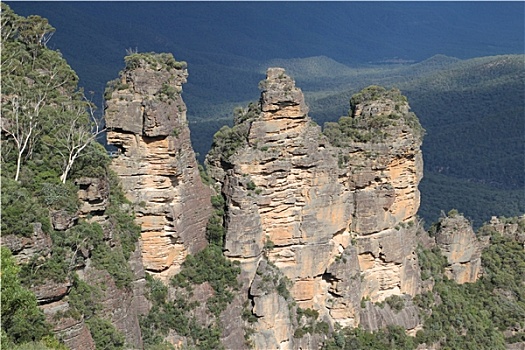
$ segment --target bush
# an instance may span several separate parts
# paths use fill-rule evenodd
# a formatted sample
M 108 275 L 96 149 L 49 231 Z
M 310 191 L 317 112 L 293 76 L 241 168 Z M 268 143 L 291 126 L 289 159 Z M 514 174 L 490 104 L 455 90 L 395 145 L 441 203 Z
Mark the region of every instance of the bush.
M 232 262 L 223 255 L 220 247 L 213 245 L 209 245 L 202 251 L 194 255 L 188 255 L 182 265 L 181 272 L 172 278 L 171 283 L 175 286 L 188 286 L 188 284 L 200 284 L 206 282 L 210 283 L 215 292 L 215 296 L 208 301 L 208 306 L 214 315 L 218 316 L 233 299 L 232 291 L 238 288 L 237 276 L 241 273 L 237 262 Z
M 208 221 L 206 228 L 206 237 L 209 243 L 222 247 L 225 233 L 225 229 L 223 225 L 223 221 L 225 201 L 221 194 L 211 197 L 212 206 L 214 210 Z
M 36 296 L 29 290 L 23 287 L 20 281 L 19 276 L 20 269 L 17 265 L 9 249 L 4 246 L 0 247 L 1 261 L 1 320 L 1 327 L 3 338 L 3 346 L 7 343 L 18 344 L 29 342 L 39 341 L 45 336 L 51 335 L 51 329 L 45 320 L 44 313 L 38 308 Z
M 385 299 L 385 301 L 390 307 L 390 308 L 396 312 L 398 312 L 402 310 L 405 306 L 405 302 L 403 298 L 398 295 L 393 295 Z
M 183 69 L 187 67 L 187 63 L 183 61 L 177 62 L 171 53 L 158 53 L 150 52 L 148 53 L 132 53 L 124 58 L 126 66 L 126 69 L 130 70 L 142 67 L 152 66 L 152 68 L 162 69 L 166 69 L 169 71 L 172 69 Z
M 114 350 L 124 349 L 125 345 L 125 339 L 123 335 L 116 329 L 110 321 L 98 317 L 94 317 L 86 321 L 86 323 L 90 331 L 94 341 L 97 349 Z
M 33 223 L 41 223 L 43 231 L 47 233 L 51 232 L 51 224 L 49 218 L 49 211 L 41 205 L 28 189 L 24 188 L 14 180 L 2 177 L 1 196 L 2 217 L 1 224 L 2 235 L 7 235 L 11 234 L 21 236 L 30 237 L 33 233 Z

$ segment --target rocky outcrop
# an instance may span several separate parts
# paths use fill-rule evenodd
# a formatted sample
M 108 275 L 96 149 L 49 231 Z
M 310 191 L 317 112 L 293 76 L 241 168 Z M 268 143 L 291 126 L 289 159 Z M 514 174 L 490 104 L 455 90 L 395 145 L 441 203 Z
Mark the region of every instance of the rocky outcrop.
M 79 238 L 81 233 L 74 230 L 81 220 L 100 225 L 103 231 L 104 239 L 100 243 L 117 250 L 122 248 L 107 213 L 110 203 L 110 187 L 108 179 L 104 177 L 96 178 L 84 177 L 76 180 L 78 188 L 77 195 L 80 205 L 75 213 L 65 210 L 50 210 L 50 219 L 54 231 L 54 237 L 44 231 L 41 223 L 33 223 L 33 234 L 28 237 L 10 235 L 2 237 L 2 243 L 12 251 L 17 262 L 21 264 L 30 264 L 35 271 L 46 270 L 46 277 L 40 277 L 38 273 L 29 282 L 29 287 L 35 294 L 38 304 L 55 333 L 69 349 L 96 349 L 95 342 L 82 313 L 82 307 L 74 305 L 72 293 L 85 293 L 87 287 L 78 287 L 79 281 L 96 290 L 97 300 L 83 300 L 79 303 L 95 303 L 100 307 L 98 316 L 110 321 L 124 336 L 129 347 L 142 348 L 142 341 L 138 315 L 146 314 L 150 306 L 144 296 L 145 281 L 140 252 L 137 245 L 128 262 L 131 267 L 133 277 L 128 288 L 117 287 L 114 279 L 108 272 L 96 267 L 93 261 L 93 251 L 95 247 L 91 244 L 84 243 L 92 237 Z M 46 263 L 53 259 L 53 272 L 60 272 L 64 274 L 50 276 Z M 81 299 L 89 296 L 82 294 Z M 56 243 L 55 239 L 64 240 Z M 57 254 L 59 259 L 54 259 Z M 54 246 L 60 245 L 58 249 Z
M 379 304 L 375 304 L 369 301 L 364 302 L 364 308 L 361 309 L 361 326 L 365 329 L 372 331 L 385 328 L 390 325 L 400 326 L 409 330 L 414 330 L 420 325 L 420 321 L 417 306 L 413 304 L 411 298 L 405 294 L 403 297 L 399 297 L 396 304 L 385 302 Z
M 441 219 L 435 237 L 436 242 L 442 253 L 447 258 L 448 266 L 444 269 L 447 277 L 454 280 L 459 284 L 475 282 L 481 274 L 481 255 L 482 247 L 475 234 L 469 221 L 461 215 L 455 214 Z
M 275 321 L 289 319 L 285 311 L 274 309 L 280 302 L 276 294 L 260 295 L 252 291 L 257 280 L 256 272 L 263 260 L 273 264 L 291 281 L 290 294 L 298 307 L 315 309 L 327 323 L 354 326 L 361 324 L 361 299 L 366 296 L 373 302 L 380 302 L 393 295 L 414 295 L 420 291 L 419 269 L 415 249 L 415 216 L 419 206 L 418 184 L 422 176 L 421 130 L 405 99 L 398 92 L 375 88 L 364 92 L 354 100 L 352 116 L 328 130 L 327 137 L 309 117 L 302 93 L 282 68 L 269 68 L 266 80 L 261 83 L 262 93 L 258 108 L 244 111 L 233 128 L 221 130 L 207 159 L 207 166 L 226 198 L 226 218 L 225 255 L 240 261 L 243 269 L 243 285 L 248 286 L 253 299 L 251 312 L 259 318 L 254 347 L 295 348 L 301 342 L 291 336 L 293 323 L 279 322 L 279 327 L 269 326 Z M 344 121 L 350 121 L 354 135 L 360 133 L 356 139 L 345 130 Z M 265 321 L 269 316 L 273 322 Z
M 191 146 L 186 117 L 186 107 L 181 97 L 182 84 L 186 82 L 187 72 L 184 64 L 177 62 L 164 54 L 135 54 L 133 63 L 128 62 L 128 67 L 121 73 L 120 80 L 108 100 L 105 117 L 108 129 L 107 136 L 108 143 L 118 148 L 117 157 L 113 159 L 111 167 L 118 175 L 128 199 L 132 202 L 136 215 L 136 222 L 142 227 L 142 257 L 145 269 L 164 278 L 174 275 L 179 269 L 187 254 L 199 251 L 206 246 L 205 228 L 211 210 L 210 197 L 210 190 L 202 184 L 194 152 Z
M 524 245 L 525 249 L 525 214 L 520 217 L 509 219 L 501 219 L 497 217 L 493 216 L 487 225 L 501 235 L 509 237 L 520 243 Z
M 52 240 L 49 234 L 45 233 L 42 229 L 42 223 L 33 223 L 33 234 L 29 237 L 14 235 L 5 235 L 1 237 L 1 244 L 9 248 L 18 264 L 23 264 L 29 263 L 32 258 L 40 256 L 44 258 L 50 254 L 52 249 Z
M 97 178 L 83 177 L 75 180 L 75 184 L 79 187 L 78 197 L 82 204 L 81 208 L 79 210 L 79 215 L 84 217 L 88 215 L 95 216 L 102 214 L 107 208 L 109 197 L 109 183 L 107 178 L 103 177 Z M 57 224 L 54 222 L 55 229 Z M 63 225 L 61 226 L 67 227 L 67 225 Z

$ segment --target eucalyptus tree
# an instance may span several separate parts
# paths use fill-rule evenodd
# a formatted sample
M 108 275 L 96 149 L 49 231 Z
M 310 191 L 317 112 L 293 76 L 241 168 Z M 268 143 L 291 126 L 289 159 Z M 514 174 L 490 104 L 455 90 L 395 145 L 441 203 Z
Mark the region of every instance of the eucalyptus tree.
M 92 104 L 86 100 L 82 91 L 78 89 L 78 77 L 58 51 L 48 49 L 46 45 L 55 30 L 45 19 L 38 16 L 21 17 L 17 15 L 6 5 L 2 2 L 1 31 L 1 72 L 2 80 L 1 115 L 2 147 L 6 152 L 3 161 L 8 163 L 14 158 L 14 178 L 17 182 L 25 162 L 31 158 L 39 143 L 45 143 L 46 149 L 51 151 L 43 157 L 50 159 L 57 155 L 62 160 L 60 165 L 50 164 L 50 168 L 59 167 L 53 170 L 60 174 L 60 182 L 65 183 L 75 161 L 80 157 L 87 147 L 103 130 L 92 114 Z

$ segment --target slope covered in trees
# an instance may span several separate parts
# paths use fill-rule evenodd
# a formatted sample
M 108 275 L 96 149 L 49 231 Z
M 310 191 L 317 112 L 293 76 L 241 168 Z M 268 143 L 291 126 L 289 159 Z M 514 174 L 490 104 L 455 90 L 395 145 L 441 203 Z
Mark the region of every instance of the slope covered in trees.
M 105 150 L 95 139 L 102 129 L 91 113 L 93 106 L 78 87 L 78 77 L 59 52 L 48 48 L 47 44 L 54 30 L 47 20 L 38 16 L 21 17 L 2 2 L 1 31 L 1 65 L 2 87 L 1 137 L 2 275 L 2 347 L 17 349 L 26 347 L 64 349 L 63 345 L 53 338 L 51 331 L 66 318 L 87 325 L 98 348 L 122 348 L 124 344 L 122 336 L 100 311 L 102 307 L 97 297 L 103 294 L 102 286 L 88 284 L 77 275 L 88 264 L 119 288 L 128 288 L 133 278 L 131 269 L 127 262 L 138 238 L 138 233 L 132 217 L 123 205 L 126 201 L 115 178 L 111 176 L 108 166 L 110 160 Z M 81 208 L 86 202 L 79 201 L 78 192 L 83 185 L 85 191 L 90 180 L 104 184 L 101 191 L 107 190 L 107 198 L 96 198 L 92 205 L 103 204 L 98 210 Z M 54 318 L 47 317 L 36 307 L 63 300 L 66 309 Z M 108 338 L 112 346 L 103 346 Z M 35 297 L 34 290 L 40 291 L 39 298 Z M 13 258 L 9 249 L 16 253 Z

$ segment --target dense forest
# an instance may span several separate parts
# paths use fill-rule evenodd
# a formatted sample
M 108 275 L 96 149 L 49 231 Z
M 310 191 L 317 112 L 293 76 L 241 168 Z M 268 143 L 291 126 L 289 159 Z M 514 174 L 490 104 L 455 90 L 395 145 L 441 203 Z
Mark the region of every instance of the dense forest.
M 128 288 L 133 278 L 129 260 L 140 234 L 117 179 L 108 167 L 111 160 L 103 146 L 96 141 L 103 128 L 89 94 L 79 88 L 78 77 L 59 51 L 48 48 L 54 28 L 43 17 L 18 15 L 2 3 L 1 31 L 2 131 L 1 205 L 2 209 L 1 290 L 1 347 L 13 349 L 67 349 L 53 332 L 37 302 L 34 289 L 48 280 L 69 285 L 69 317 L 85 319 L 98 349 L 126 349 L 124 337 L 101 311 L 99 299 L 105 286 L 85 283 L 76 272 L 88 257 L 98 271 L 103 271 L 120 290 Z M 457 211 L 441 214 L 452 203 L 480 226 L 476 234 L 489 241 L 482 254 L 483 275 L 477 282 L 460 285 L 447 278 L 444 271 L 446 262 L 439 250 L 421 246 L 418 253 L 424 280 L 432 281 L 434 289 L 418 296 L 416 302 L 423 317 L 423 327 L 413 336 L 408 336 L 403 329 L 393 327 L 373 333 L 360 329 L 341 328 L 331 333 L 324 323 L 317 321 L 313 310 L 301 310 L 304 323 L 296 335 L 311 332 L 327 334 L 324 349 L 414 349 L 420 344 L 440 344 L 442 349 L 505 349 L 505 344 L 525 341 L 525 289 L 525 251 L 517 239 L 480 222 L 495 214 L 511 217 L 500 221 L 515 228 L 516 236 L 525 235 L 525 218 L 514 217 L 524 213 L 523 175 L 522 168 L 523 134 L 515 125 L 522 125 L 524 76 L 522 55 L 465 60 L 448 59 L 435 63 L 433 68 L 404 84 L 412 106 L 426 130 L 426 180 L 421 185 L 423 196 L 422 217 L 439 217 L 429 229 L 430 238 L 439 230 L 441 220 L 459 215 Z M 222 221 L 220 197 L 211 199 L 216 210 L 208 226 L 208 248 L 188 257 L 181 270 L 169 283 L 180 292 L 180 298 L 169 300 L 166 286 L 148 277 L 147 294 L 153 308 L 140 323 L 146 349 L 170 349 L 163 339 L 172 329 L 194 340 L 190 348 L 219 348 L 220 324 L 205 329 L 195 323 L 192 313 L 197 306 L 184 300 L 195 287 L 207 281 L 217 294 L 207 306 L 211 314 L 218 316 L 236 294 L 238 267 L 221 254 Z M 87 176 L 103 178 L 108 182 L 109 203 L 100 215 L 106 218 L 101 222 L 93 221 L 91 215 L 78 215 L 81 205 L 76 194 Z M 37 231 L 52 239 L 51 247 L 23 261 L 5 246 L 6 237 L 21 239 L 32 237 Z M 330 119 L 321 113 L 331 101 L 343 99 L 348 106 L 350 88 L 342 95 L 314 91 L 316 80 L 306 92 L 313 116 L 320 124 Z M 210 129 L 198 135 L 213 134 L 222 124 L 219 120 L 195 125 Z M 287 293 L 286 280 L 276 278 L 276 287 L 283 295 Z M 491 80 L 478 81 L 475 72 L 484 67 Z M 391 309 L 403 308 L 403 301 L 393 298 L 386 301 Z M 53 218 L 58 214 L 71 222 L 61 228 Z M 436 87 L 436 75 L 443 79 Z M 392 67 L 378 69 L 393 72 Z M 302 77 L 297 69 L 299 86 Z

